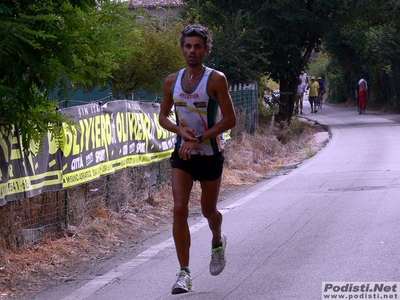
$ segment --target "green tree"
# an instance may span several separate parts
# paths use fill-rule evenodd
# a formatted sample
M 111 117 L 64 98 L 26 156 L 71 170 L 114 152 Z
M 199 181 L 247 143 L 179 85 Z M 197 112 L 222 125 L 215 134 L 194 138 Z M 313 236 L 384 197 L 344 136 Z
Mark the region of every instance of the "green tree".
M 230 70 L 227 74 L 228 80 L 235 77 L 231 75 L 235 69 L 239 73 L 244 74 L 249 80 L 253 80 L 252 75 L 266 75 L 278 83 L 280 87 L 280 104 L 279 119 L 290 122 L 292 116 L 294 100 L 294 94 L 297 87 L 297 79 L 300 73 L 307 65 L 313 50 L 318 51 L 324 36 L 333 22 L 342 17 L 347 8 L 345 0 L 320 1 L 312 0 L 301 1 L 297 0 L 268 0 L 260 1 L 250 0 L 246 1 L 236 0 L 185 0 L 187 5 L 183 10 L 183 16 L 190 22 L 199 22 L 210 27 L 217 32 L 215 46 L 219 53 L 211 53 L 210 60 L 218 63 L 217 67 L 223 71 Z M 222 54 L 223 59 L 216 59 Z M 228 33 L 223 36 L 220 32 Z
M 190 23 L 195 23 L 199 22 L 207 26 L 212 30 L 214 39 L 212 51 L 206 61 L 208 65 L 224 72 L 230 84 L 248 83 L 258 81 L 264 72 L 264 67 L 268 62 L 265 58 L 264 51 L 259 51 L 264 48 L 262 38 L 254 27 L 253 16 L 254 10 L 249 6 L 243 4 L 242 1 L 204 1 L 190 0 L 185 2 L 187 6 L 183 6 L 181 11 L 182 17 Z
M 60 115 L 54 108 L 57 104 L 49 101 L 50 92 L 58 90 L 60 99 L 64 99 L 69 84 L 90 87 L 100 83 L 105 84 L 106 80 L 117 67 L 119 62 L 131 52 L 125 44 L 126 40 L 133 41 L 137 36 L 133 14 L 129 12 L 126 5 L 109 1 L 96 2 L 92 0 L 34 0 L 16 1 L 8 0 L 0 3 L 0 120 L 3 136 L 7 136 L 15 127 L 21 133 L 23 148 L 28 151 L 31 140 L 39 142 L 47 132 L 52 132 L 56 137 L 60 136 L 59 122 L 67 120 L 67 116 Z
M 370 29 L 367 34 L 367 40 L 370 60 L 375 63 L 369 65 L 369 71 L 377 80 L 374 82 L 377 87 L 377 91 L 375 94 L 377 102 L 386 102 L 392 107 L 398 108 L 400 105 L 400 53 L 398 50 L 400 46 L 400 27 L 392 26 L 377 26 Z
M 115 98 L 121 98 L 119 94 L 122 93 L 126 95 L 138 90 L 143 89 L 149 92 L 159 92 L 162 88 L 164 78 L 169 74 L 176 71 L 185 65 L 184 59 L 181 53 L 178 39 L 183 26 L 181 23 L 173 20 L 167 20 L 162 25 L 159 20 L 155 20 L 148 16 L 146 16 L 139 25 L 140 31 L 140 36 L 139 41 L 135 41 L 137 46 L 133 47 L 129 57 L 121 63 L 118 69 L 114 71 L 108 81 L 111 87 Z
M 366 74 L 375 99 L 380 102 L 390 102 L 396 105 L 396 96 L 400 91 L 399 81 L 400 75 L 398 50 L 400 26 L 400 9 L 398 0 L 378 1 L 357 1 L 353 2 L 347 18 L 343 18 L 332 26 L 330 31 L 325 35 L 325 44 L 331 58 L 329 70 L 330 74 L 330 87 L 334 89 L 334 101 L 345 101 L 355 97 L 354 88 L 361 74 Z

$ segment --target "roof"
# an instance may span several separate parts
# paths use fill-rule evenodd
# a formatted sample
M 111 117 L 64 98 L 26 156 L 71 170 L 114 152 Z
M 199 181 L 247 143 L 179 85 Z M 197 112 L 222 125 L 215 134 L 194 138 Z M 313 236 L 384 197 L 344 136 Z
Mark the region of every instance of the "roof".
M 183 1 L 181 0 L 130 0 L 129 2 L 134 5 L 137 6 L 141 6 L 145 7 L 152 6 L 158 6 L 156 5 L 163 6 L 176 6 L 183 5 Z

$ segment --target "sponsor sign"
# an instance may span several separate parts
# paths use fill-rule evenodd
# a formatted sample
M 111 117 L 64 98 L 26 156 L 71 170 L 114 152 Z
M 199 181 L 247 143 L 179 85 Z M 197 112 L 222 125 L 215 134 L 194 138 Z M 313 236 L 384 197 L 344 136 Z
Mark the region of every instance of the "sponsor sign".
M 168 158 L 173 150 L 176 135 L 162 128 L 158 123 L 159 109 L 159 103 L 154 103 L 120 100 L 115 100 L 102 105 L 94 103 L 62 109 L 61 113 L 71 115 L 75 124 L 71 126 L 63 124 L 63 138 L 59 148 L 51 134 L 47 135 L 40 149 L 27 156 L 22 150 L 18 128 L 14 130 L 12 136 L 5 137 L 0 128 L 0 174 L 0 206 L 7 202 L 34 196 L 46 191 L 54 191 L 79 185 L 99 178 L 124 168 L 148 164 Z M 38 145 L 32 145 L 31 149 L 39 149 Z

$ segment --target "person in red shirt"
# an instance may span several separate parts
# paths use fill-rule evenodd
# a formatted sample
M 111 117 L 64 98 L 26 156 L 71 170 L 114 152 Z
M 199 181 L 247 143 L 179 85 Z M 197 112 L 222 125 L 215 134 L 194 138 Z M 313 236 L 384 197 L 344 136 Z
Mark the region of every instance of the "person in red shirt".
M 358 83 L 357 89 L 358 97 L 358 110 L 359 114 L 365 114 L 366 105 L 367 101 L 368 85 L 366 79 L 365 81 L 364 76 L 362 76 Z

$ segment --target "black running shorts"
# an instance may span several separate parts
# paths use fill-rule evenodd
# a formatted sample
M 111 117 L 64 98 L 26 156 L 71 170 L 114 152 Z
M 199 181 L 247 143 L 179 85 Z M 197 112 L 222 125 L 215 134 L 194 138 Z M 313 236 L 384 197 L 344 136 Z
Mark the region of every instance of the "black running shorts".
M 216 155 L 207 156 L 197 155 L 191 155 L 191 158 L 187 160 L 183 160 L 179 155 L 178 150 L 174 150 L 172 154 L 170 159 L 171 167 L 180 169 L 188 173 L 192 176 L 194 180 L 201 181 L 213 181 L 219 178 L 222 174 L 224 161 L 224 157 L 221 152 Z

